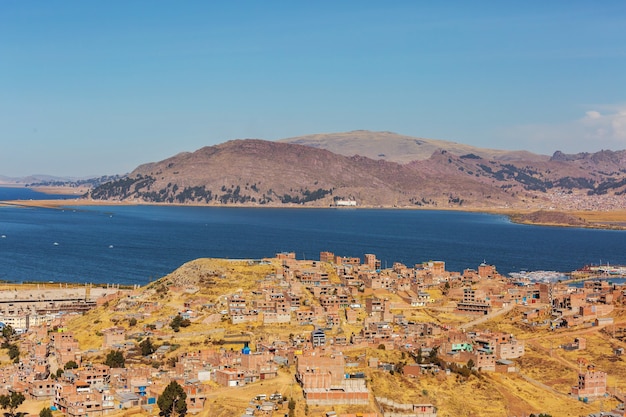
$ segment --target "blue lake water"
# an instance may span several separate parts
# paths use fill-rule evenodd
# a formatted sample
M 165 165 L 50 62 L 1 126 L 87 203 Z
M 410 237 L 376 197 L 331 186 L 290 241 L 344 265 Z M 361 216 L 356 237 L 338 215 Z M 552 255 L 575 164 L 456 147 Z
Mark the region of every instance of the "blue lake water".
M 257 258 L 274 256 L 277 252 L 294 251 L 298 259 L 319 259 L 319 252 L 327 250 L 343 256 L 362 256 L 366 253 L 375 253 L 385 266 L 397 261 L 410 265 L 430 260 L 444 260 L 448 270 L 461 271 L 466 268 L 476 268 L 483 260 L 496 266 L 501 273 L 523 270 L 553 270 L 569 272 L 586 264 L 607 263 L 626 264 L 626 232 L 569 228 L 542 227 L 513 224 L 504 216 L 475 213 L 415 210 L 237 208 L 140 206 L 83 206 L 63 209 L 24 208 L 8 207 L 0 209 L 0 279 L 12 281 L 58 281 L 92 283 L 145 284 L 172 271 L 187 261 L 203 257 L 236 258 Z
M 29 188 L 23 187 L 0 187 L 0 201 L 15 200 L 40 200 L 44 199 L 51 200 L 55 200 L 72 198 L 76 198 L 76 195 L 48 194 L 42 193 Z

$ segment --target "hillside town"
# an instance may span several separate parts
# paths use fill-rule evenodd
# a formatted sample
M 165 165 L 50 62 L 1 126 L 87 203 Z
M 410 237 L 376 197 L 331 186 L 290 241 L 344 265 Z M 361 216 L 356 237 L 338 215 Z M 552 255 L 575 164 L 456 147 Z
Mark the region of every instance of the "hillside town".
M 566 401 L 586 407 L 611 405 L 604 415 L 625 416 L 622 391 L 626 386 L 614 369 L 593 362 L 590 332 L 611 329 L 614 342 L 612 357 L 622 362 L 624 328 L 615 325 L 616 312 L 623 309 L 626 289 L 605 279 L 590 279 L 575 287 L 566 282 L 543 282 L 500 276 L 496 267 L 485 262 L 460 272 L 447 271 L 445 261 L 427 261 L 412 267 L 398 263 L 384 269 L 375 254 L 365 254 L 363 259 L 321 252 L 318 260 L 297 260 L 294 253 L 280 253 L 271 259 L 223 262 L 243 270 L 259 268 L 264 274 L 240 288 L 229 287 L 239 274 L 192 264 L 146 287 L 120 288 L 70 287 L 54 284 L 39 288 L 4 290 L 0 296 L 0 319 L 7 356 L 0 371 L 0 395 L 22 394 L 27 401 L 45 405 L 60 416 L 85 417 L 131 411 L 145 415 L 157 415 L 164 390 L 174 382 L 183 389 L 187 413 L 217 416 L 215 400 L 225 392 L 271 385 L 273 380 L 287 381 L 274 390 L 254 395 L 235 415 L 259 416 L 316 415 L 423 417 L 451 415 L 437 397 L 429 396 L 425 389 L 406 395 L 377 388 L 374 378 L 399 377 L 406 381 L 481 381 L 490 375 L 518 375 L 541 389 L 555 391 Z M 577 354 L 576 366 L 563 368 L 573 383 L 566 393 L 534 378 L 526 368 L 525 356 L 529 347 L 536 353 L 557 358 L 567 365 L 567 359 L 553 353 Z M 538 341 L 527 335 L 539 331 L 546 339 L 563 333 L 572 340 L 544 351 Z M 87 320 L 86 329 L 74 330 L 80 319 Z M 524 415 L 548 411 L 529 407 Z M 572 278 L 590 278 L 582 270 Z

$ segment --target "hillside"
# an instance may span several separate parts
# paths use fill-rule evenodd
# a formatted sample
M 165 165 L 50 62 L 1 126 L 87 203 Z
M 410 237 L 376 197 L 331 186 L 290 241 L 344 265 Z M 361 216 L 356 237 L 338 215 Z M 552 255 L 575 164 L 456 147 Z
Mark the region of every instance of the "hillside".
M 229 317 L 219 311 L 229 308 L 225 298 L 239 293 L 249 304 L 253 298 L 276 292 L 277 288 L 297 288 L 295 281 L 285 281 L 279 272 L 281 261 L 271 258 L 262 263 L 217 259 L 198 259 L 182 266 L 170 274 L 133 293 L 69 321 L 66 329 L 77 338 L 88 362 L 101 363 L 108 352 L 101 349 L 103 331 L 113 326 L 123 327 L 137 344 L 147 336 L 158 346 L 172 346 L 160 360 L 142 357 L 135 348 L 125 353 L 127 366 L 141 364 L 162 370 L 184 357 L 185 353 L 208 349 L 239 350 L 245 338 L 255 350 L 261 343 L 266 346 L 285 346 L 286 341 L 302 338 L 307 341 L 313 326 L 294 323 L 265 324 L 260 320 L 231 325 Z M 411 358 L 405 351 L 358 346 L 344 346 L 340 348 L 352 364 L 351 372 L 365 372 L 369 391 L 376 396 L 404 403 L 434 403 L 442 416 L 466 415 L 487 416 L 520 415 L 542 411 L 554 416 L 585 415 L 603 406 L 612 407 L 616 402 L 609 398 L 588 405 L 568 395 L 570 387 L 576 383 L 576 356 L 584 355 L 604 369 L 611 369 L 611 382 L 622 388 L 626 367 L 621 359 L 615 362 L 611 347 L 623 345 L 617 339 L 611 339 L 599 328 L 569 329 L 562 333 L 543 328 L 532 328 L 522 322 L 522 306 L 505 315 L 495 316 L 480 327 L 512 334 L 527 344 L 526 354 L 518 360 L 519 371 L 514 373 L 479 372 L 466 377 L 442 372 L 411 378 L 396 372 L 385 372 L 367 365 L 372 358 L 385 363 L 402 364 L 411 363 Z M 296 416 L 322 415 L 329 407 L 309 406 L 306 415 L 302 391 L 293 378 L 294 367 L 281 367 L 278 377 L 235 388 L 221 387 L 213 382 L 207 383 L 208 403 L 200 416 L 225 416 L 241 414 L 255 395 L 274 392 L 286 393 L 297 401 Z M 403 313 L 409 321 L 457 325 L 460 320 L 467 323 L 468 318 L 451 313 L 445 306 L 448 301 L 436 290 L 430 290 L 437 300 L 432 307 L 420 308 L 394 309 L 394 313 Z M 596 347 L 583 352 L 552 351 L 552 346 L 563 345 L 582 333 L 590 345 Z M 175 332 L 168 324 L 179 312 L 189 309 L 195 312 L 190 325 Z M 356 334 L 366 315 L 361 311 L 357 325 L 350 325 L 342 319 L 340 326 L 328 331 L 331 336 Z M 311 293 L 302 289 L 305 309 L 314 308 L 320 301 Z M 368 412 L 371 406 L 339 406 L 332 408 L 338 412 Z M 354 299 L 362 305 L 374 293 L 369 289 Z M 396 300 L 397 294 L 378 289 L 376 295 Z M 332 283 L 339 279 L 330 267 L 329 277 Z
M 354 199 L 361 205 L 375 206 L 410 205 L 447 205 L 449 197 L 441 192 L 448 192 L 460 185 L 467 189 L 474 189 L 477 195 L 494 192 L 473 179 L 457 178 L 450 182 L 447 188 L 441 189 L 442 178 L 435 178 L 405 165 L 357 156 L 347 157 L 325 150 L 290 144 L 257 140 L 236 140 L 210 147 L 206 147 L 192 153 L 183 153 L 159 162 L 142 165 L 125 178 L 95 188 L 90 195 L 94 199 L 138 200 L 152 202 L 220 204 L 244 204 L 267 205 L 290 204 L 325 206 L 331 205 L 334 198 Z M 505 201 L 506 193 L 496 191 Z
M 626 151 L 607 151 L 569 155 L 557 152 L 550 158 L 523 152 L 491 151 L 463 145 L 432 141 L 417 145 L 422 139 L 412 139 L 415 147 L 408 149 L 409 138 L 387 133 L 364 132 L 364 137 L 349 138 L 349 134 L 338 135 L 317 136 L 317 146 L 309 139 L 309 145 L 248 139 L 231 141 L 179 154 L 165 160 L 141 165 L 127 176 L 96 186 L 89 195 L 90 199 L 134 202 L 218 205 L 290 205 L 328 207 L 337 199 L 355 200 L 358 206 L 388 207 L 540 210 L 615 210 L 623 207 L 623 195 L 626 191 Z M 361 144 L 371 153 L 381 154 L 391 139 L 397 144 L 389 147 L 389 153 L 397 156 L 403 154 L 411 162 L 401 163 L 391 161 L 392 157 L 377 159 L 360 155 L 345 156 L 320 147 L 336 143 L 345 153 Z M 426 151 L 413 151 L 422 145 Z M 433 148 L 444 144 L 449 149 Z M 424 154 L 434 149 L 426 159 Z

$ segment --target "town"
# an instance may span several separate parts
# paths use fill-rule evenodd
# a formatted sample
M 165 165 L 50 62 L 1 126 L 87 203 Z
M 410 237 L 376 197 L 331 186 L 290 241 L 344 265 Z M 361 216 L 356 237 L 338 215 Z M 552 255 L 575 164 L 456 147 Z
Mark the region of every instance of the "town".
M 622 360 L 626 338 L 625 289 L 602 276 L 607 271 L 587 268 L 570 275 L 580 283 L 532 280 L 524 276 L 502 277 L 495 266 L 485 262 L 463 271 L 447 271 L 444 261 L 428 261 L 410 266 L 397 263 L 384 269 L 375 254 L 365 254 L 363 259 L 321 252 L 318 260 L 297 260 L 294 253 L 279 253 L 273 258 L 257 260 L 200 259 L 184 265 L 173 273 L 144 287 L 132 288 L 38 284 L 34 287 L 7 286 L 0 294 L 0 318 L 3 340 L 0 397 L 3 408 L 32 414 L 48 412 L 74 417 L 106 415 L 157 415 L 172 404 L 172 387 L 176 387 L 188 413 L 211 416 L 364 416 L 425 417 L 464 415 L 486 416 L 585 415 L 623 416 L 626 367 Z M 9 398 L 24 400 L 10 406 Z

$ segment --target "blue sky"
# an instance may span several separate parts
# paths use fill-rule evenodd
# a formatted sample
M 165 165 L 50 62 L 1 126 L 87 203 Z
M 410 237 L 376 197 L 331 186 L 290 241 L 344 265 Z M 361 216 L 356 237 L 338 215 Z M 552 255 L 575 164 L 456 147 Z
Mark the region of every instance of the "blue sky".
M 423 1 L 372 2 L 368 1 L 225 1 L 27 1 L 8 0 L 0 3 L 0 175 L 52 174 L 62 176 L 88 176 L 129 172 L 140 164 L 238 138 L 279 139 L 307 134 L 356 130 L 391 131 L 412 136 L 446 140 L 499 149 L 525 149 L 544 154 L 626 148 L 626 1 L 431 2 Z

